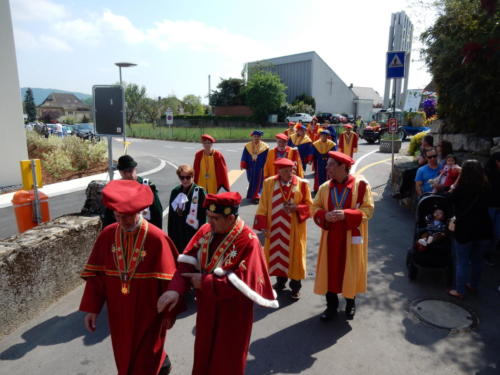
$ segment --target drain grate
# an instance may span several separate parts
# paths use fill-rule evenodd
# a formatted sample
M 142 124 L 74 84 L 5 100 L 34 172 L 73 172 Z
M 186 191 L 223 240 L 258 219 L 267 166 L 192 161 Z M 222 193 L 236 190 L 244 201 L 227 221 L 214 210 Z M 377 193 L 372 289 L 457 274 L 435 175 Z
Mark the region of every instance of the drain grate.
M 421 321 L 439 328 L 451 330 L 459 330 L 476 327 L 479 321 L 475 313 L 463 306 L 456 303 L 441 299 L 435 298 L 422 298 L 412 301 L 410 304 L 410 313 L 412 313 Z

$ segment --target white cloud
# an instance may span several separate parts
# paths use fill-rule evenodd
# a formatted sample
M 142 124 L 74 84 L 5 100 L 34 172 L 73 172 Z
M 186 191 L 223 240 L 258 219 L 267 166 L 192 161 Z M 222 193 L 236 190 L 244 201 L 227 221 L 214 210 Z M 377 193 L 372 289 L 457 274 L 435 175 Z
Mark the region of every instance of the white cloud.
M 133 44 L 143 42 L 145 38 L 143 32 L 139 29 L 135 27 L 132 23 L 127 17 L 115 14 L 108 10 L 105 10 L 99 22 L 104 26 L 106 26 L 112 30 L 119 32 L 122 36 L 125 41 Z
M 73 19 L 75 20 L 65 21 L 59 22 L 54 24 L 54 30 L 60 35 L 64 35 L 68 39 L 72 39 L 84 42 L 90 44 L 96 44 L 101 37 L 102 33 L 99 26 L 96 22 L 87 21 L 80 19 Z
M 64 41 L 55 37 L 43 34 L 38 38 L 40 45 L 39 47 L 45 47 L 54 51 L 69 51 L 73 49 Z
M 12 15 L 15 20 L 25 21 L 40 20 L 51 22 L 67 17 L 68 13 L 65 7 L 59 4 L 54 3 L 48 0 L 12 0 L 11 5 Z
M 68 51 L 73 50 L 65 41 L 53 36 L 42 34 L 37 36 L 23 29 L 15 28 L 14 32 L 16 48 L 27 50 L 42 50 L 46 49 L 52 51 Z

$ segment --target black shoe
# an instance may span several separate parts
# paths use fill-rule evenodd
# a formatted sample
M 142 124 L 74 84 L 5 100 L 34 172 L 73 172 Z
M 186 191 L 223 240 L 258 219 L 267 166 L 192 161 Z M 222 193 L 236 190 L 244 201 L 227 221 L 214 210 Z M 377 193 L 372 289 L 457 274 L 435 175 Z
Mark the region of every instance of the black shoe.
M 356 308 L 354 300 L 351 301 L 347 301 L 346 306 L 345 313 L 347 318 L 349 319 L 353 319 L 354 316 L 356 311 Z
M 292 291 L 290 297 L 291 295 L 291 298 L 295 300 L 299 300 L 301 295 L 300 292 L 301 291 Z
M 277 283 L 273 284 L 273 289 L 277 292 L 282 292 L 285 288 L 285 283 L 275 282 Z
M 167 356 L 158 374 L 159 375 L 166 375 L 170 374 L 172 367 L 169 357 Z
M 337 310 L 336 310 L 328 308 L 320 315 L 320 320 L 325 322 L 328 321 L 332 320 L 337 314 Z

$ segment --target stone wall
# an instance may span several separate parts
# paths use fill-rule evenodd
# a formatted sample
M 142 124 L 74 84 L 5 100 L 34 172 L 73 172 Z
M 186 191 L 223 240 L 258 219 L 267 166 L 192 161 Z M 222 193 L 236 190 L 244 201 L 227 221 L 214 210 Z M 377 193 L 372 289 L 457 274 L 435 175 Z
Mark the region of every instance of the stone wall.
M 82 282 L 79 275 L 100 229 L 100 217 L 64 216 L 39 226 L 22 234 L 0 241 L 0 309 L 3 318 L 0 324 L 0 336 L 7 334 L 13 330 L 22 323 L 32 318 L 41 310 L 76 287 Z

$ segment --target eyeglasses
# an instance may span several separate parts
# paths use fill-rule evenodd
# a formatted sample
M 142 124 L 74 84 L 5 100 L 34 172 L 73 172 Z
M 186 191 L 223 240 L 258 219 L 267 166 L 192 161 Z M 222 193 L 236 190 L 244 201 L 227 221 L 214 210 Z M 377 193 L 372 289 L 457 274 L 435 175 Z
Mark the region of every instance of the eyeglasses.
M 427 155 L 428 160 L 429 159 L 433 158 L 437 158 L 437 155 Z
M 184 176 L 180 175 L 182 176 L 179 176 L 179 179 L 182 180 L 188 180 L 192 178 L 193 177 L 192 175 Z

